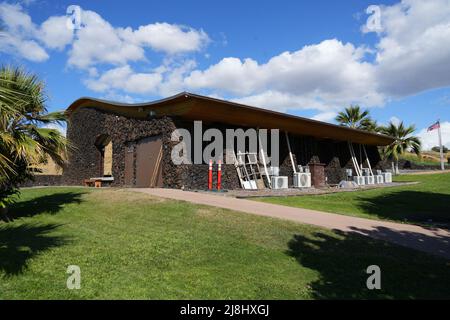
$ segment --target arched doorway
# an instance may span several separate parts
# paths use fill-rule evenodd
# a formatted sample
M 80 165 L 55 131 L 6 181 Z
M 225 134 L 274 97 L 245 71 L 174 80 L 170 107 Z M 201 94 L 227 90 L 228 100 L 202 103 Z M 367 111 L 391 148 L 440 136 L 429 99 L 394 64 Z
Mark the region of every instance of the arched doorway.
M 98 173 L 100 177 L 112 177 L 112 172 L 113 150 L 113 144 L 110 136 L 106 134 L 101 134 L 103 135 L 98 136 L 95 142 L 95 145 L 99 152 L 98 161 L 98 166 L 99 170 Z

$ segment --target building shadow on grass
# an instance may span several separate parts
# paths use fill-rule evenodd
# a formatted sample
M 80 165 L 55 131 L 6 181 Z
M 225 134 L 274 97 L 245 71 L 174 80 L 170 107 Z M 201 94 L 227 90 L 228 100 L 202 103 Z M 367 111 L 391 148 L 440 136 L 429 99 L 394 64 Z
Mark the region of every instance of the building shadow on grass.
M 367 197 L 363 195 L 358 198 L 359 202 L 358 206 L 365 212 L 371 214 L 376 215 L 382 218 L 400 220 L 407 222 L 431 224 L 436 224 L 450 229 L 450 195 L 430 192 L 408 191 L 397 191 L 388 193 L 375 197 Z
M 61 236 L 51 235 L 60 225 L 54 224 L 25 224 L 19 225 L 9 224 L 5 224 L 0 227 L 0 272 L 7 276 L 17 275 L 21 273 L 26 269 L 28 261 L 40 253 L 55 247 L 61 246 L 67 243 L 68 239 Z
M 385 299 L 450 298 L 450 261 L 442 258 L 367 237 L 352 232 L 348 233 L 335 231 L 334 234 L 318 232 L 310 236 L 296 235 L 289 241 L 287 254 L 295 258 L 301 266 L 317 271 L 319 275 L 318 279 L 310 284 L 310 289 L 314 298 L 321 299 Z M 369 290 L 366 285 L 367 278 L 371 275 L 366 273 L 367 267 L 371 265 L 378 265 L 381 269 L 381 290 Z M 372 232 L 386 233 L 386 229 Z M 403 234 L 403 237 L 411 237 L 412 235 Z
M 65 192 L 61 193 L 56 193 L 39 197 L 34 198 L 26 201 L 21 201 L 13 204 L 9 209 L 8 215 L 5 220 L 11 221 L 17 218 L 35 216 L 43 213 L 56 214 L 61 210 L 62 210 L 65 205 L 74 203 L 78 204 L 82 202 L 81 196 L 85 193 L 82 192 Z

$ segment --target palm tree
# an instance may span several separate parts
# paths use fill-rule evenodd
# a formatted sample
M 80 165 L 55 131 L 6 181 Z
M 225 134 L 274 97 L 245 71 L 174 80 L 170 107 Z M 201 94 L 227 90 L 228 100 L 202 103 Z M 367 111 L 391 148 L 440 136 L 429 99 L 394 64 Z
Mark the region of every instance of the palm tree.
M 384 153 L 387 158 L 392 158 L 395 162 L 394 173 L 397 174 L 399 173 L 398 164 L 399 156 L 408 150 L 412 150 L 415 154 L 420 155 L 421 149 L 421 142 L 419 138 L 412 135 L 415 130 L 415 125 L 405 126 L 403 122 L 396 124 L 391 122 L 385 127 L 381 127 L 380 132 L 387 135 L 392 136 L 395 140 L 391 144 L 384 149 Z
M 352 105 L 349 107 L 345 108 L 345 110 L 338 113 L 337 117 L 334 119 L 342 126 L 351 127 L 349 128 L 358 129 L 368 131 L 378 131 L 378 127 L 376 121 L 372 120 L 369 115 L 369 110 L 361 110 L 360 106 L 356 105 Z
M 5 208 L 11 199 L 11 195 L 19 192 L 18 185 L 31 177 L 36 170 L 35 166 L 46 161 L 50 156 L 58 165 L 63 165 L 68 146 L 67 140 L 58 130 L 41 127 L 45 125 L 65 121 L 65 116 L 63 112 L 56 112 L 48 113 L 45 106 L 47 99 L 43 83 L 34 75 L 27 73 L 22 68 L 0 67 L 0 208 Z

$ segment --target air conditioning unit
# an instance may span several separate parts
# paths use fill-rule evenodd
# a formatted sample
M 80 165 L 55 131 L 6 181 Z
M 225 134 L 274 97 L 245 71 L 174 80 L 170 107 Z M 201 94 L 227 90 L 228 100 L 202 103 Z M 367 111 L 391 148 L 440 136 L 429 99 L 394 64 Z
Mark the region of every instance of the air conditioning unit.
M 351 178 L 353 175 L 353 170 L 351 169 L 345 169 L 346 174 L 347 178 Z
M 365 184 L 365 180 L 364 176 L 354 176 L 353 179 L 354 182 L 359 185 L 363 185 Z
M 375 183 L 378 184 L 383 184 L 384 182 L 384 180 L 383 175 L 377 175 L 373 176 L 375 177 Z
M 288 187 L 288 177 L 286 176 L 272 176 L 271 180 L 272 188 L 273 189 L 287 189 Z
M 386 172 L 382 173 L 382 174 L 384 178 L 384 183 L 392 183 L 392 173 L 388 172 Z
M 364 176 L 365 180 L 365 184 L 367 185 L 371 185 L 375 184 L 375 180 L 374 176 Z
M 311 174 L 309 173 L 294 173 L 293 179 L 293 183 L 295 188 L 307 188 L 311 187 Z

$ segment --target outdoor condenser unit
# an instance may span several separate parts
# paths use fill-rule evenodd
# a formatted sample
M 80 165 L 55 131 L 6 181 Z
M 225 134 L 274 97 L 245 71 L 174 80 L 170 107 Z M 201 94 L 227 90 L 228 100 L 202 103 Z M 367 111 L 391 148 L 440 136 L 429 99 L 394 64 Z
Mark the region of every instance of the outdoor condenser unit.
M 287 189 L 288 187 L 288 177 L 286 176 L 272 176 L 271 180 L 272 188 L 273 189 Z
M 364 176 L 365 184 L 367 185 L 371 185 L 375 184 L 375 180 L 374 176 Z
M 351 178 L 353 175 L 353 170 L 351 169 L 345 169 L 346 174 L 347 178 Z
M 294 173 L 293 178 L 293 183 L 295 188 L 307 188 L 311 187 L 311 174 L 309 173 Z
M 392 183 L 392 173 L 388 172 L 386 172 L 382 173 L 382 174 L 384 178 L 384 183 Z
M 377 175 L 373 176 L 375 177 L 375 183 L 378 184 L 383 184 L 384 182 L 384 180 L 383 175 Z
M 359 185 L 365 185 L 365 180 L 364 176 L 354 176 L 353 179 L 354 182 Z

